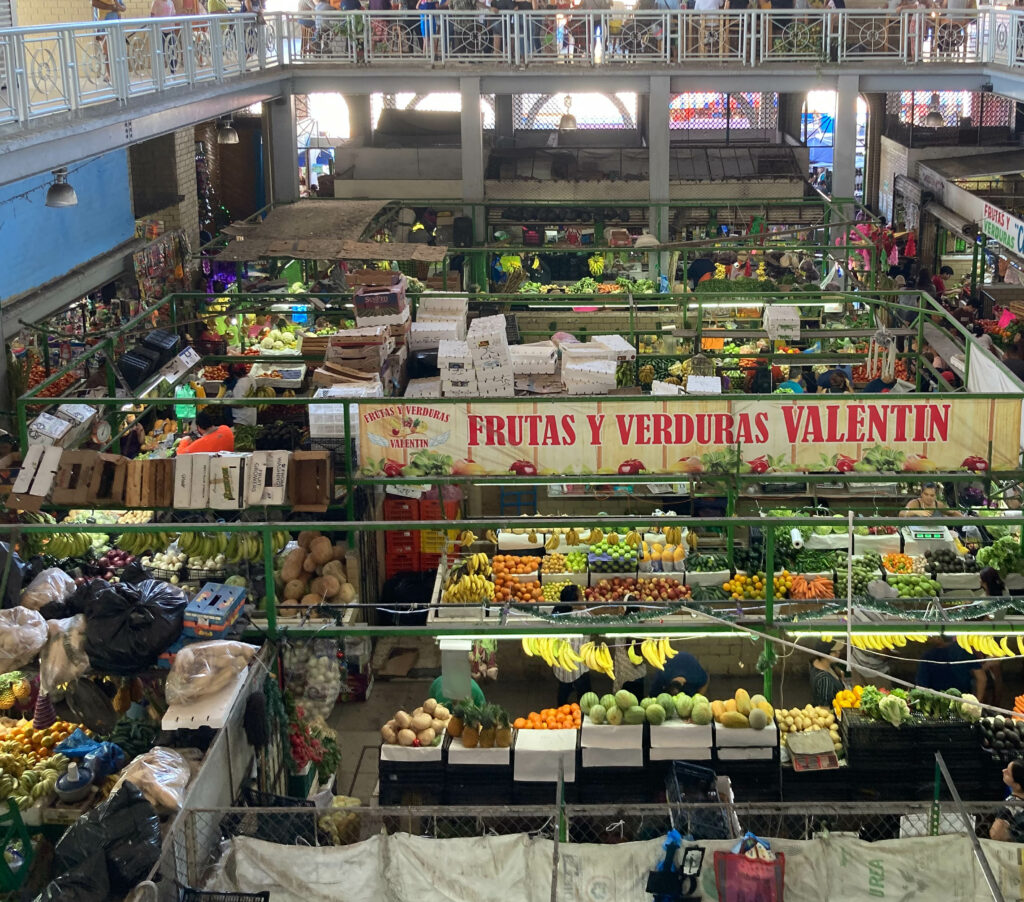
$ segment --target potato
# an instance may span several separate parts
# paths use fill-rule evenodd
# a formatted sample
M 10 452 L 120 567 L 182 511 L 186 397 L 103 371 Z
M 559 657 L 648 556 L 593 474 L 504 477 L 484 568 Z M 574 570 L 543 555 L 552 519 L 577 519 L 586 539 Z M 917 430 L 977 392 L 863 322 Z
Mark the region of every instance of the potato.
M 317 563 L 315 559 L 312 555 L 306 556 L 306 558 L 302 566 L 303 571 L 310 574 L 314 573 L 317 567 Z
M 437 700 L 433 698 L 429 698 L 423 703 L 422 710 L 429 714 L 433 715 L 436 708 L 438 704 Z
M 403 710 L 399 710 L 396 714 L 394 719 L 399 728 L 402 729 L 409 727 L 411 720 L 411 716 Z
M 333 575 L 325 575 L 319 579 L 323 586 L 323 594 L 328 598 L 336 598 L 340 592 L 341 584 Z
M 284 597 L 296 599 L 302 598 L 307 592 L 307 585 L 302 579 L 292 579 L 285 586 L 283 592 Z
M 332 554 L 333 560 L 343 563 L 346 559 L 348 549 L 345 543 L 339 541 L 334 544 Z
M 314 531 L 306 530 L 299 533 L 297 540 L 299 547 L 305 551 L 308 551 L 312 542 L 322 534 L 318 531 Z
M 423 712 L 420 712 L 412 717 L 410 728 L 418 733 L 431 727 L 432 719 L 430 715 Z
M 386 726 L 387 726 L 397 731 L 397 724 L 394 718 L 393 718 L 387 722 Z
M 436 718 L 432 718 L 431 727 L 436 733 L 442 732 L 445 728 L 446 722 Z
M 289 583 L 302 577 L 303 571 L 301 562 L 288 560 L 284 565 L 280 573 L 281 579 L 286 585 Z
M 341 584 L 347 581 L 344 567 L 342 563 L 333 559 L 322 567 L 322 575 L 333 575 Z
M 325 537 L 320 537 L 313 540 L 310 546 L 309 550 L 317 565 L 323 565 L 333 559 L 333 547 L 329 539 Z
M 323 579 L 319 577 L 311 581 L 309 589 L 311 594 L 314 594 L 322 598 L 324 595 Z
M 451 716 L 449 710 L 443 705 L 438 704 L 435 708 L 433 713 L 433 717 L 446 722 Z
M 338 597 L 341 603 L 346 604 L 350 604 L 356 602 L 356 591 L 354 587 L 351 583 L 346 582 L 341 585 Z
M 418 733 L 416 737 L 420 742 L 421 746 L 430 746 L 434 741 L 436 734 L 432 728 L 426 728 Z
M 385 743 L 390 744 L 395 744 L 397 741 L 397 734 L 393 727 L 385 724 L 381 729 L 381 736 Z
M 300 604 L 308 606 L 314 606 L 322 603 L 322 599 L 320 596 L 312 594 L 307 594 L 300 599 Z
M 412 746 L 414 741 L 416 738 L 416 734 L 410 729 L 401 729 L 398 734 L 398 743 L 402 746 Z

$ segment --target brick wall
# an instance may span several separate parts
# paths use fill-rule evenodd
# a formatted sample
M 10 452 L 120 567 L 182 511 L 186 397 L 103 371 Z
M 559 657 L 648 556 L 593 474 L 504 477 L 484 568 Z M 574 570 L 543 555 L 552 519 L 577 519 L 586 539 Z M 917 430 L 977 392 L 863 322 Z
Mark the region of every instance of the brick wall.
M 162 138 L 133 147 L 132 160 L 133 179 L 162 180 L 156 191 L 136 192 L 136 199 L 147 196 L 184 197 L 181 201 L 155 211 L 145 213 L 144 218 L 163 221 L 166 231 L 180 228 L 185 230 L 193 249 L 198 247 L 199 235 L 198 204 L 194 149 L 194 133 L 192 129 L 184 129 Z M 136 216 L 143 216 L 142 210 L 136 210 Z

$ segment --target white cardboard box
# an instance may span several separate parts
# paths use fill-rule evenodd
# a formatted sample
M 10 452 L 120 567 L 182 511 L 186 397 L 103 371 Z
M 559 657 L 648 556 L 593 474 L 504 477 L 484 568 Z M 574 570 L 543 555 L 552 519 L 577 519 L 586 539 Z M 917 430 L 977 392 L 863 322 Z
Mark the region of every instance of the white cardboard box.
M 774 748 L 779 744 L 778 726 L 773 722 L 760 731 L 749 728 L 729 728 L 716 724 L 714 729 L 715 737 L 715 744 L 718 749 L 731 748 Z
M 448 749 L 448 764 L 453 765 L 480 765 L 503 766 L 509 765 L 511 760 L 511 748 L 465 748 L 460 736 L 452 739 Z
M 174 477 L 174 507 L 184 509 L 206 509 L 209 505 L 209 472 L 211 453 L 193 453 L 181 455 L 175 458 Z
M 211 455 L 209 475 L 209 508 L 216 510 L 236 510 L 244 507 L 245 483 L 245 466 L 249 455 L 222 452 Z
M 283 505 L 287 497 L 287 487 L 291 453 L 287 451 L 256 451 L 251 454 L 246 467 L 246 506 L 271 505 Z
M 652 761 L 671 761 L 675 760 L 694 761 L 709 761 L 713 759 L 712 748 L 692 747 L 663 747 L 655 748 L 651 747 L 648 758 Z
M 583 720 L 581 730 L 581 747 L 585 749 L 589 748 L 612 749 L 638 749 L 642 750 L 644 725 L 624 724 L 619 725 L 601 724 L 594 724 L 587 715 Z
M 30 444 L 24 456 L 21 468 L 6 501 L 7 506 L 13 509 L 30 510 L 38 510 L 53 490 L 57 472 L 63 451 L 58 447 Z
M 573 730 L 516 730 L 513 780 L 521 782 L 557 782 L 559 775 L 559 762 L 562 761 L 564 782 L 575 782 L 575 768 L 577 732 Z
M 380 748 L 380 761 L 416 763 L 428 763 L 442 760 L 442 744 L 428 747 L 418 747 L 382 744 Z
M 650 749 L 683 749 L 710 750 L 714 744 L 712 724 L 698 725 L 676 719 L 671 719 L 660 725 L 650 727 Z
M 27 427 L 29 445 L 41 445 L 46 446 L 61 445 L 72 429 L 72 425 L 65 419 L 43 412 L 38 415 Z
M 581 757 L 582 767 L 623 768 L 636 768 L 643 767 L 643 748 L 615 748 L 583 747 Z
M 727 747 L 718 749 L 718 756 L 719 760 L 767 760 L 772 758 L 774 753 L 774 749 L 767 747 Z

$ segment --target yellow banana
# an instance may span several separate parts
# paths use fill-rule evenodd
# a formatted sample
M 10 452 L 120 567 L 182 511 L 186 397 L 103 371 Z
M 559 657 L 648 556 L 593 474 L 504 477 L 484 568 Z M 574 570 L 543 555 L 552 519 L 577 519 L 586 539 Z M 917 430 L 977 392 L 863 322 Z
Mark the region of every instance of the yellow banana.
M 679 653 L 672 646 L 669 640 L 667 638 L 663 640 L 663 659 L 672 659 Z
M 1019 654 L 1024 656 L 1024 638 L 1019 633 L 1016 637 L 1016 640 Z
M 634 665 L 638 665 L 643 664 L 644 658 L 636 652 L 634 643 L 631 641 L 627 649 L 627 655 L 630 661 Z
M 531 646 L 532 642 L 529 638 L 524 637 L 521 641 L 522 648 L 527 657 L 533 657 L 534 653 Z
M 1002 655 L 1008 657 L 1012 657 L 1013 653 L 1008 644 L 1009 636 L 1003 636 L 999 643 L 1000 648 Z

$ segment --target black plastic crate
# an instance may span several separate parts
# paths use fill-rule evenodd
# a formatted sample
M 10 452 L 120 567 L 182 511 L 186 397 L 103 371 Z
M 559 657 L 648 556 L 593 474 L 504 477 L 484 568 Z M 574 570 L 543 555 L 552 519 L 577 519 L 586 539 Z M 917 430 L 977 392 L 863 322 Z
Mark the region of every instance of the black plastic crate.
M 247 808 L 260 809 L 280 809 L 297 808 L 310 809 L 310 814 L 297 812 L 276 814 L 238 811 L 227 815 L 221 821 L 221 832 L 227 836 L 246 836 L 272 842 L 304 843 L 310 845 L 317 844 L 317 820 L 313 801 L 264 792 L 251 787 L 242 787 L 242 800 Z
M 539 782 L 513 781 L 512 792 L 513 805 L 554 805 L 556 801 L 556 782 Z M 563 798 L 566 803 L 574 803 L 578 801 L 578 788 L 574 782 L 563 783 Z
M 455 805 L 512 805 L 513 791 L 513 777 L 511 764 L 506 766 L 471 765 L 467 766 L 448 766 L 445 773 L 444 796 L 444 804 Z
M 158 355 L 146 349 L 137 349 L 124 353 L 118 360 L 117 364 L 122 376 L 130 388 L 136 388 L 150 375 L 156 370 Z
M 180 339 L 178 335 L 167 330 L 154 330 L 147 333 L 142 340 L 143 346 L 159 354 L 161 366 L 177 353 L 180 345 Z
M 873 720 L 854 710 L 846 710 L 840 724 L 843 741 L 851 765 L 885 756 L 909 763 L 933 761 L 935 751 L 941 751 L 944 756 L 968 758 L 977 754 L 980 744 L 976 723 L 965 720 L 934 720 L 916 719 L 896 727 L 888 723 Z
M 633 802 L 637 804 L 653 804 L 663 788 L 656 774 L 643 767 L 578 767 L 576 776 L 578 799 L 581 804 L 616 804 Z
M 851 791 L 850 769 L 846 767 L 824 770 L 814 770 L 797 772 L 791 767 L 782 767 L 780 775 L 782 802 L 823 801 L 852 801 Z
M 716 761 L 715 768 L 717 772 L 730 778 L 734 797 L 737 802 L 776 802 L 781 800 L 782 787 L 781 782 L 781 767 L 777 751 L 771 759 L 753 760 L 734 760 Z
M 445 766 L 442 760 L 422 763 L 379 761 L 379 801 L 382 806 L 413 805 L 435 805 L 443 803 L 445 783 Z

